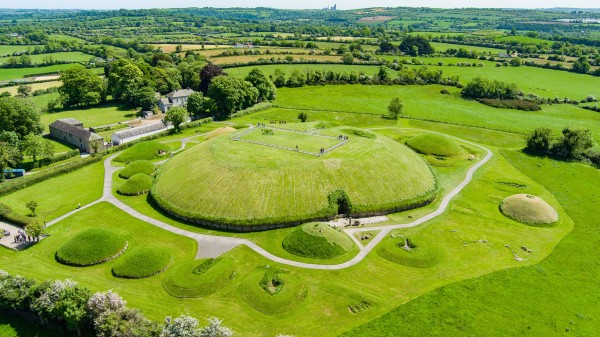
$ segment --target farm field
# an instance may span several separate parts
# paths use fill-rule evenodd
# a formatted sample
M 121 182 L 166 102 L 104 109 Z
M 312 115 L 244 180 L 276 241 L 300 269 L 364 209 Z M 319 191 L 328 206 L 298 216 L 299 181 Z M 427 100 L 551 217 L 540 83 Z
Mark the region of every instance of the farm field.
M 36 45 L 0 45 L 0 56 L 11 55 L 14 53 L 27 51 L 28 49 L 32 49 L 36 47 Z
M 41 116 L 41 121 L 46 127 L 54 121 L 59 119 L 68 118 L 74 118 L 79 120 L 84 123 L 84 127 L 102 126 L 123 121 L 131 120 L 136 118 L 136 114 L 139 110 L 131 109 L 125 109 L 118 105 L 113 103 L 107 103 L 106 105 L 93 107 L 89 108 L 70 110 L 52 113 L 43 113 Z M 47 95 L 37 96 L 41 98 Z M 38 104 L 38 106 L 43 106 L 43 104 Z M 53 94 L 57 96 L 58 98 L 58 94 Z
M 48 82 L 44 82 L 27 84 L 31 86 L 32 90 L 33 91 L 50 88 L 53 87 L 57 87 L 59 86 L 63 83 L 59 81 L 52 81 Z M 0 88 L 0 92 L 4 92 L 4 91 L 8 92 L 13 96 L 19 95 L 18 94 L 18 90 L 17 92 L 19 86 L 9 86 L 11 87 L 6 87 Z
M 25 77 L 30 77 L 42 74 L 51 74 L 58 73 L 64 70 L 76 67 L 84 67 L 80 64 L 63 64 L 59 65 L 55 65 L 42 67 L 26 68 L 18 68 L 2 69 L 0 72 L 0 81 L 5 81 L 12 80 L 21 79 Z
M 95 56 L 87 54 L 80 52 L 59 52 L 55 53 L 35 54 L 29 56 L 33 64 L 43 63 L 46 58 L 51 58 L 55 61 L 60 61 L 83 62 L 87 62 Z M 9 61 L 10 57 L 0 57 L 0 64 L 6 63 Z
M 498 53 L 502 53 L 507 51 L 502 49 L 473 46 L 467 45 L 453 44 L 437 42 L 432 42 L 431 45 L 435 48 L 436 52 L 444 51 L 448 49 L 457 49 L 463 48 L 469 51 L 474 51 L 480 53 L 488 53 L 494 55 L 498 55 Z

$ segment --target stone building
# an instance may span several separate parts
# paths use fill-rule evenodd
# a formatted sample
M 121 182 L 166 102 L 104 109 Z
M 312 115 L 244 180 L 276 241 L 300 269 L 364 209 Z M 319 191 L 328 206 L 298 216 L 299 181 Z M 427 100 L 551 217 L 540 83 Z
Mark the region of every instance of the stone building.
M 73 118 L 69 118 L 65 119 L 60 119 L 55 121 L 49 125 L 50 131 L 50 136 L 55 139 L 75 146 L 82 151 L 90 153 L 94 153 L 101 150 L 105 147 L 103 138 L 97 134 L 83 128 L 83 123 Z
M 171 107 L 180 106 L 185 106 L 187 102 L 188 97 L 195 91 L 191 89 L 183 89 L 181 90 L 176 90 L 166 95 L 165 98 L 160 98 L 158 102 L 158 106 L 160 110 L 164 113 Z

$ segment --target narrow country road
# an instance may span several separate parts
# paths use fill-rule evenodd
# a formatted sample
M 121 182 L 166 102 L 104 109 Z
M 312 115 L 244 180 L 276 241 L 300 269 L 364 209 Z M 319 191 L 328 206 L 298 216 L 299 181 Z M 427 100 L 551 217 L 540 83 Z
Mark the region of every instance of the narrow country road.
M 451 200 L 459 194 L 471 181 L 475 172 L 490 160 L 493 155 L 490 150 L 480 145 L 456 137 L 446 136 L 477 147 L 485 151 L 487 155 L 468 170 L 464 180 L 447 194 L 436 209 L 430 213 L 409 223 L 359 228 L 350 228 L 344 230 L 354 241 L 360 249 L 359 253 L 349 261 L 334 265 L 313 264 L 294 261 L 275 256 L 250 240 L 230 237 L 201 234 L 181 229 L 148 216 L 141 213 L 122 202 L 112 194 L 113 174 L 123 167 L 115 167 L 111 163 L 116 154 L 105 159 L 104 164 L 105 173 L 104 178 L 103 196 L 95 201 L 49 222 L 47 226 L 52 225 L 82 210 L 101 202 L 108 202 L 134 217 L 138 219 L 173 233 L 191 238 L 197 241 L 199 247 L 195 258 L 215 258 L 240 245 L 245 245 L 264 257 L 275 262 L 295 267 L 319 270 L 340 270 L 356 265 L 361 261 L 394 229 L 415 227 L 443 214 L 447 208 Z M 380 231 L 366 246 L 362 245 L 354 235 L 355 232 Z

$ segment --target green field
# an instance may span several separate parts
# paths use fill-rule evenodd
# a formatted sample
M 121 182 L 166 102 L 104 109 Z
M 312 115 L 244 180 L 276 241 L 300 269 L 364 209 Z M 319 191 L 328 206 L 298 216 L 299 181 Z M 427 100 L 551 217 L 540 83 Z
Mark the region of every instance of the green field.
M 338 188 L 347 192 L 354 206 L 353 211 L 358 212 L 381 210 L 409 205 L 430 198 L 436 190 L 435 181 L 425 163 L 405 147 L 382 136 L 372 139 L 350 135 L 350 142 L 320 157 L 311 156 L 303 153 L 232 140 L 227 137 L 220 137 L 204 143 L 176 156 L 160 170 L 159 177 L 152 190 L 152 196 L 163 208 L 189 218 L 241 225 L 297 221 L 301 219 L 313 219 L 337 214 L 329 204 L 328 195 Z M 333 136 L 344 132 L 336 128 L 322 131 L 322 134 Z M 287 137 L 294 139 L 297 133 L 287 133 Z
M 101 126 L 129 120 L 135 119 L 138 109 L 126 109 L 115 103 L 106 103 L 108 104 L 87 108 L 70 110 L 52 113 L 43 113 L 41 116 L 41 123 L 47 126 L 57 119 L 69 118 L 74 118 L 84 123 L 84 127 Z M 44 102 L 38 101 L 34 99 L 34 101 L 38 107 Z M 41 95 L 34 98 L 36 98 L 42 99 L 50 95 Z M 51 94 L 57 97 L 58 97 L 58 94 Z
M 296 145 L 299 150 L 315 153 L 319 153 L 320 148 L 328 149 L 342 142 L 340 139 L 329 136 L 323 137 L 316 134 L 307 134 L 291 132 L 279 129 L 272 129 L 268 127 L 264 128 L 256 128 L 240 137 L 239 140 L 283 147 L 289 149 L 296 149 Z M 271 130 L 273 133 L 262 134 L 262 130 Z
M 84 67 L 80 64 L 62 64 L 60 65 L 55 65 L 42 67 L 24 68 L 18 68 L 2 69 L 0 72 L 0 81 L 5 81 L 24 78 L 25 77 L 30 77 L 42 74 L 55 74 L 60 72 L 64 70 L 76 67 Z
M 507 52 L 505 50 L 496 48 L 492 48 L 475 46 L 455 44 L 444 43 L 438 42 L 431 42 L 431 44 L 434 48 L 436 52 L 440 52 L 449 49 L 455 49 L 457 50 L 463 48 L 469 51 L 474 51 L 478 53 L 487 53 L 491 54 L 495 56 L 499 53 Z
M 59 61 L 82 62 L 87 62 L 95 56 L 87 54 L 80 52 L 59 52 L 55 53 L 40 54 L 30 55 L 30 58 L 33 64 L 39 64 L 43 63 L 45 59 L 51 58 L 55 61 Z M 7 63 L 10 57 L 0 57 L 0 64 Z M 0 50 L 2 49 L 0 46 Z

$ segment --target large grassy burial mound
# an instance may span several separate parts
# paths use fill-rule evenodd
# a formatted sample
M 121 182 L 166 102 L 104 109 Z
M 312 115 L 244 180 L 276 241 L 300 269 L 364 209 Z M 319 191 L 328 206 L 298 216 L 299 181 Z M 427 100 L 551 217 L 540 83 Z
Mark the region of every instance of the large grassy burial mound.
M 418 135 L 407 140 L 406 144 L 414 150 L 423 154 L 448 157 L 455 156 L 463 153 L 463 149 L 453 140 L 445 136 L 435 134 L 427 133 L 425 134 Z
M 308 223 L 295 229 L 284 239 L 282 244 L 284 249 L 292 254 L 304 257 L 320 259 L 328 259 L 340 256 L 352 250 L 354 243 L 349 236 L 333 228 L 326 224 L 320 223 Z
M 115 158 L 114 160 L 118 162 L 128 163 L 133 162 L 139 160 L 151 160 L 164 157 L 167 158 L 166 154 L 171 150 L 168 145 L 160 143 L 156 141 L 146 141 L 137 144 L 124 151 Z
M 323 129 L 311 134 L 276 130 L 272 133 L 258 128 L 250 132 L 252 141 L 243 141 L 248 135 L 230 137 L 219 137 L 203 143 L 174 157 L 161 168 L 151 191 L 152 196 L 159 206 L 168 212 L 187 221 L 239 230 L 264 230 L 281 224 L 290 225 L 334 216 L 347 211 L 342 205 L 346 202 L 352 205 L 351 212 L 354 216 L 370 215 L 374 212 L 397 211 L 423 206 L 433 200 L 438 190 L 437 182 L 427 163 L 407 147 L 381 135 L 372 138 L 356 136 L 341 128 Z M 333 143 L 336 147 L 319 156 L 319 150 L 323 148 L 330 149 Z M 350 140 L 342 144 L 346 136 Z
M 130 253 L 129 252 L 119 259 L 116 264 L 112 269 L 113 275 L 123 278 L 143 278 L 152 276 L 160 273 L 165 270 L 170 266 L 172 259 L 168 249 L 163 247 L 142 247 Z
M 538 225 L 549 225 L 558 221 L 558 213 L 547 202 L 540 198 L 529 194 L 517 194 L 506 198 L 501 202 L 500 209 L 504 215 L 514 220 L 525 224 Z
M 74 266 L 87 266 L 102 263 L 117 257 L 125 251 L 128 245 L 126 239 L 117 234 L 109 230 L 99 229 L 91 229 L 81 233 L 72 238 L 60 247 L 56 253 L 56 259 L 61 263 Z
M 142 173 L 138 173 L 131 177 L 116 190 L 120 194 L 130 196 L 140 195 L 146 193 L 150 190 L 152 186 L 153 178 L 147 175 Z

